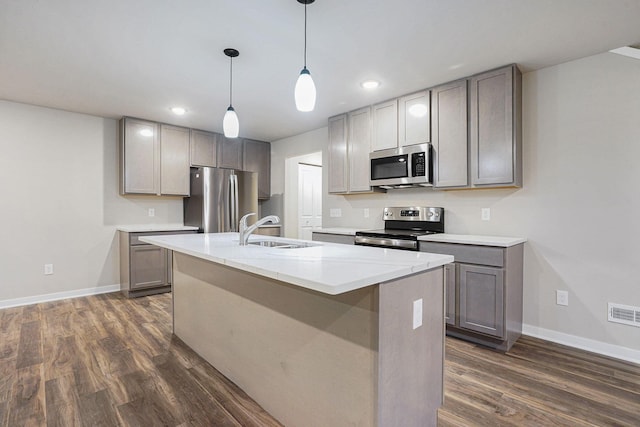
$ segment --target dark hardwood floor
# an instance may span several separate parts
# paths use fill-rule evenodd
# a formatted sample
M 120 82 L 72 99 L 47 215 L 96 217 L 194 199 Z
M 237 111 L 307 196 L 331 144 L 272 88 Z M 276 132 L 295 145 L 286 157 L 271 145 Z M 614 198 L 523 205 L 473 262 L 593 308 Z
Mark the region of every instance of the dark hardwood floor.
M 281 425 L 244 393 L 171 334 L 170 293 L 129 300 L 115 293 L 0 310 L 0 426 L 227 426 L 275 426 Z M 440 409 L 439 422 L 440 426 L 580 426 L 640 426 L 640 366 L 525 337 L 506 355 L 447 337 L 444 406 Z

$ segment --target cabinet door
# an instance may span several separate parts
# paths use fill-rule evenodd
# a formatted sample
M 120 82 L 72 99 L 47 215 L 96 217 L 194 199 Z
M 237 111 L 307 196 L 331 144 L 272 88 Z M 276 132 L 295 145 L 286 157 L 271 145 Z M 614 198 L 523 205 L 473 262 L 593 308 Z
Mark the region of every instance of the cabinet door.
M 504 270 L 498 268 L 459 264 L 459 327 L 499 338 L 505 338 L 504 309 Z
M 167 250 L 153 245 L 141 245 L 137 246 L 131 246 L 130 251 L 130 280 L 131 278 L 130 288 L 133 290 L 145 288 L 165 286 L 167 283 Z
M 348 191 L 348 169 L 347 146 L 347 114 L 342 114 L 328 119 L 328 193 L 344 193 Z
M 160 193 L 164 195 L 181 195 L 188 196 L 189 192 L 190 180 L 189 176 L 190 160 L 190 151 L 189 147 L 190 133 L 188 128 L 165 125 L 161 125 L 160 148 L 161 161 L 160 166 Z
M 456 321 L 456 263 L 451 263 L 444 266 L 445 297 L 445 324 L 455 325 Z
M 156 123 L 130 118 L 124 118 L 121 122 L 121 139 L 120 143 L 121 157 L 121 194 L 158 194 L 160 189 L 159 176 L 159 166 L 160 150 L 158 126 Z
M 519 185 L 516 178 L 516 164 L 517 154 L 516 145 L 519 145 L 518 124 L 514 123 L 514 98 L 515 88 L 514 81 L 515 65 L 486 73 L 470 78 L 470 115 L 471 179 L 473 185 L 484 186 Z
M 191 130 L 190 137 L 190 165 L 197 167 L 217 167 L 216 146 L 216 139 L 214 133 L 196 130 Z
M 270 167 L 271 163 L 270 159 L 271 153 L 271 143 L 246 139 L 243 141 L 244 147 L 244 165 L 243 170 L 258 173 L 258 199 L 270 199 Z
M 239 138 L 227 138 L 221 134 L 216 134 L 217 152 L 217 161 L 218 167 L 231 169 L 242 170 L 243 168 L 243 141 Z
M 398 140 L 399 146 L 403 146 L 427 143 L 431 142 L 431 135 L 430 92 L 426 90 L 399 98 L 398 103 Z
M 352 112 L 348 114 L 349 132 L 348 143 L 349 191 L 353 192 L 366 191 L 372 191 L 369 184 L 370 176 L 370 167 L 369 154 L 371 151 L 371 108 L 367 107 Z
M 467 80 L 458 80 L 432 89 L 432 137 L 434 176 L 434 188 L 464 187 L 468 185 L 468 148 L 467 125 Z
M 386 149 L 395 148 L 398 146 L 398 102 L 396 99 L 375 105 L 372 110 L 373 118 L 372 150 L 375 151 Z

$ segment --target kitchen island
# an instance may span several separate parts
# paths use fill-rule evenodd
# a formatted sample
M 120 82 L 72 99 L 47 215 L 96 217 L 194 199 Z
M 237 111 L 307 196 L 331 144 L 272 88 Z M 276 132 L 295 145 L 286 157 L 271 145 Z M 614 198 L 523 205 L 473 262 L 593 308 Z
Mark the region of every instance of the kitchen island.
M 143 241 L 173 250 L 174 333 L 286 426 L 335 426 L 348 425 L 371 426 L 436 426 L 438 408 L 442 402 L 444 321 L 443 310 L 443 265 L 453 261 L 453 256 L 304 241 L 305 248 L 269 247 L 255 245 L 239 246 L 237 233 L 144 237 Z M 266 240 L 265 236 L 251 236 L 250 242 Z M 287 239 L 267 238 L 272 241 L 298 243 Z

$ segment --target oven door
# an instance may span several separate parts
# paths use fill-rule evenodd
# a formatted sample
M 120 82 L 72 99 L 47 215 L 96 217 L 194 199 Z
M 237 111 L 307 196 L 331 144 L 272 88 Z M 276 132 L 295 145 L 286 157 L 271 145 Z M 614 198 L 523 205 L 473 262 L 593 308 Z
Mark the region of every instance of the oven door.
M 370 246 L 380 247 L 394 249 L 401 249 L 405 250 L 418 251 L 418 241 L 416 240 L 402 239 L 390 237 L 360 235 L 357 233 L 355 237 L 355 245 Z

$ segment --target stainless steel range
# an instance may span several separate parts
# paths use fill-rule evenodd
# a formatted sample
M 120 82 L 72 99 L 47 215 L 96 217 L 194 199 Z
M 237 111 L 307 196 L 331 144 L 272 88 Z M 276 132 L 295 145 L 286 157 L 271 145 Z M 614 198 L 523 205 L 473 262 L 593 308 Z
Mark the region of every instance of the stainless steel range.
M 444 233 L 444 208 L 438 207 L 384 207 L 383 217 L 385 224 L 385 228 L 381 230 L 374 230 L 360 231 L 356 232 L 355 241 L 355 245 L 374 246 L 388 248 L 418 251 L 418 237 L 429 234 L 440 233 Z

